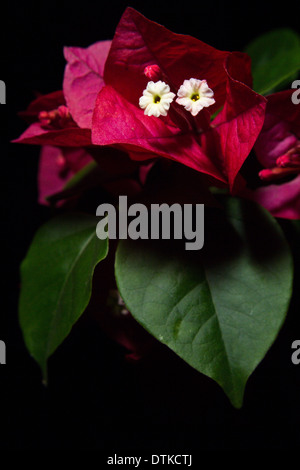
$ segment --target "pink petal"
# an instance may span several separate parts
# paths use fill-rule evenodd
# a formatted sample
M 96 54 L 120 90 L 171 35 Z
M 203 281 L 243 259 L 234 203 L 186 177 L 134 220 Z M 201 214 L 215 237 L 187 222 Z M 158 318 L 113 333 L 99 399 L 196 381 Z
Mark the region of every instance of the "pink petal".
M 68 62 L 66 66 L 63 84 L 64 95 L 71 114 L 78 126 L 82 128 L 91 128 L 92 114 L 97 95 L 104 85 L 103 75 L 105 62 L 111 45 L 111 40 L 97 42 L 87 48 L 71 47 L 64 47 L 64 53 L 65 57 Z
M 78 147 L 79 148 L 73 148 L 65 147 L 62 149 L 63 153 L 63 157 L 65 158 L 67 166 L 71 171 L 72 173 L 76 173 L 93 160 L 93 159 L 86 149 Z
M 275 184 L 259 188 L 253 191 L 246 189 L 241 195 L 258 203 L 270 211 L 271 214 L 276 217 L 280 217 L 290 219 L 300 219 L 300 174 L 294 179 L 287 183 L 275 185 Z
M 128 102 L 115 90 L 111 86 L 106 86 L 100 92 L 97 99 L 93 117 L 92 142 L 96 145 L 117 145 L 126 151 L 133 152 L 137 151 L 139 156 L 145 157 L 145 152 L 149 152 L 149 159 L 153 157 L 153 153 L 157 155 L 177 161 L 197 170 L 210 175 L 219 180 L 224 181 L 224 177 L 221 171 L 214 162 L 212 158 L 209 158 L 202 150 L 196 134 L 189 132 L 183 133 L 179 128 L 169 125 L 162 119 L 146 116 L 142 110 Z
M 47 145 L 65 147 L 82 147 L 91 145 L 91 133 L 89 129 L 82 129 L 75 127 L 74 128 L 70 127 L 62 129 L 50 130 L 43 128 L 40 123 L 33 123 L 26 129 L 20 137 L 12 141 L 15 143 L 21 143 L 37 145 Z
M 58 160 L 60 158 L 64 158 L 61 149 L 47 145 L 47 146 L 42 147 L 40 155 L 38 175 L 38 202 L 44 205 L 48 205 L 46 198 L 51 195 L 61 190 L 66 182 L 71 176 L 70 171 L 62 176 L 59 171 Z
M 300 107 L 292 103 L 291 96 L 293 89 L 268 96 L 265 122 L 261 133 L 255 145 L 255 151 L 258 159 L 264 167 L 269 168 L 276 166 L 276 160 L 294 146 L 300 137 Z
M 60 148 L 46 145 L 41 148 L 39 165 L 38 178 L 39 204 L 48 204 L 46 200 L 47 197 L 61 191 L 68 180 L 77 172 L 90 162 L 92 159 L 88 152 L 82 148 Z

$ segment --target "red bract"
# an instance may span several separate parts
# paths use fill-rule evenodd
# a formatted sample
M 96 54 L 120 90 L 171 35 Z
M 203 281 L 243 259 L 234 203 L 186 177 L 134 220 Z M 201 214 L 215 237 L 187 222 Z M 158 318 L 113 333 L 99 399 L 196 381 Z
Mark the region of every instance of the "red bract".
M 38 98 L 31 103 L 26 112 L 21 114 L 35 122 L 14 142 L 43 145 L 49 145 L 69 147 L 82 147 L 91 145 L 91 118 L 97 95 L 104 85 L 103 74 L 104 66 L 110 46 L 111 41 L 101 41 L 85 49 L 81 48 L 65 48 L 64 51 L 67 64 L 65 71 L 63 86 L 63 91 L 55 92 Z
M 21 136 L 12 142 L 23 143 L 43 146 L 41 152 L 39 164 L 38 181 L 39 203 L 46 204 L 46 198 L 62 189 L 67 180 L 93 159 L 84 148 L 91 146 L 91 133 L 89 129 L 80 129 L 72 118 L 68 109 L 65 104 L 64 96 L 62 90 L 45 95 L 39 97 L 31 103 L 26 111 L 20 114 L 30 122 L 32 122 Z
M 127 8 L 117 28 L 105 66 L 104 75 L 106 86 L 99 92 L 93 116 L 92 131 L 92 142 L 96 145 L 112 145 L 117 146 L 130 153 L 131 157 L 137 159 L 153 158 L 153 155 L 172 159 L 211 176 L 217 180 L 233 188 L 238 172 L 254 144 L 263 124 L 265 108 L 265 99 L 251 90 L 250 60 L 246 54 L 219 51 L 192 37 L 172 33 L 162 26 L 150 21 L 131 8 Z M 168 116 L 158 118 L 146 115 L 139 107 L 139 99 L 147 85 L 148 80 L 143 71 L 153 65 L 158 66 L 161 72 L 161 79 L 169 85 L 172 92 L 176 93 L 184 80 L 192 78 L 206 80 L 209 86 L 214 92 L 215 105 L 201 111 L 195 118 L 173 101 Z M 211 123 L 209 114 L 221 108 L 223 109 Z
M 32 103 L 25 114 L 34 121 L 16 142 L 44 145 L 58 148 L 57 158 L 53 158 L 54 150 L 48 148 L 42 153 L 40 181 L 43 187 L 40 194 L 46 194 L 57 185 L 57 190 L 62 189 L 60 184 L 90 160 L 90 153 L 98 161 L 104 158 L 109 147 L 124 151 L 134 160 L 145 160 L 162 157 L 176 161 L 210 176 L 209 181 L 235 188 L 239 171 L 250 151 L 262 127 L 265 109 L 265 99 L 251 89 L 250 58 L 245 54 L 219 51 L 192 37 L 172 33 L 162 26 L 148 20 L 133 9 L 128 8 L 121 19 L 113 41 L 101 41 L 87 48 L 65 48 L 66 66 L 62 92 L 57 92 L 39 98 Z M 192 78 L 206 82 L 213 89 L 215 103 L 199 112 L 198 116 L 192 116 L 174 100 L 168 115 L 159 117 L 147 116 L 139 106 L 139 99 L 149 79 L 163 80 L 171 87 L 172 93 L 176 93 L 184 81 Z M 121 151 L 117 160 L 109 156 L 109 160 L 122 168 L 119 156 L 129 165 Z M 46 170 L 54 176 L 48 189 Z M 220 111 L 215 119 L 211 121 L 211 114 Z M 78 159 L 83 154 L 87 157 Z
M 74 121 L 66 105 L 63 92 L 59 91 L 39 97 L 31 103 L 26 111 L 20 114 L 30 122 L 34 121 L 23 134 L 13 142 L 42 145 L 39 164 L 38 181 L 39 204 L 47 204 L 48 197 L 60 192 L 71 177 L 93 160 L 98 161 L 101 174 L 99 182 L 106 190 L 114 195 L 125 193 L 129 195 L 138 193 L 141 189 L 141 184 L 138 178 L 133 177 L 138 165 L 127 157 L 123 152 L 112 148 L 93 146 L 90 137 L 90 129 L 82 129 Z
M 112 148 L 93 146 L 90 137 L 90 129 L 82 129 L 74 121 L 66 105 L 63 92 L 59 91 L 39 97 L 31 103 L 26 111 L 20 114 L 30 122 L 33 122 L 23 134 L 12 142 L 43 145 L 40 156 L 38 178 L 39 203 L 46 204 L 46 198 L 59 192 L 63 189 L 66 182 L 75 174 L 94 159 L 98 162 L 101 170 L 101 184 L 108 191 L 115 195 L 123 192 L 130 194 L 136 193 L 142 189 L 139 179 L 135 181 L 133 177 L 138 165 L 127 157 L 123 152 Z
M 61 190 L 66 181 L 75 173 L 92 160 L 91 156 L 84 148 L 92 146 L 91 139 L 91 117 L 97 94 L 104 84 L 103 77 L 104 67 L 111 41 L 101 41 L 85 49 L 81 48 L 65 48 L 64 52 L 67 62 L 63 86 L 64 90 L 52 93 L 38 98 L 31 103 L 26 111 L 20 114 L 32 123 L 21 136 L 13 142 L 41 145 L 45 146 L 41 153 L 38 178 L 39 186 L 39 202 L 44 203 L 47 196 Z
M 300 213 L 300 107 L 294 104 L 291 99 L 292 91 L 285 91 L 268 96 L 268 100 L 264 125 L 255 145 L 255 151 L 258 159 L 264 168 L 260 173 L 260 177 L 264 181 L 266 185 L 255 190 L 245 189 L 241 194 L 259 203 L 271 212 L 274 216 L 292 219 L 300 219 Z M 286 181 L 287 176 L 290 180 Z

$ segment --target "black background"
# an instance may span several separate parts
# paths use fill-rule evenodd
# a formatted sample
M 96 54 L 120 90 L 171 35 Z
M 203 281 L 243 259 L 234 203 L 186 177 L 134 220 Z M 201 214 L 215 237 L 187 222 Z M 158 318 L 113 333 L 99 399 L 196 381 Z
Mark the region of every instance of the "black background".
M 285 324 L 272 348 L 249 380 L 246 390 L 244 407 L 240 410 L 233 409 L 217 385 L 191 368 L 164 347 L 160 347 L 138 364 L 125 361 L 123 348 L 112 341 L 89 318 L 80 320 L 70 335 L 49 361 L 49 385 L 47 389 L 42 386 L 38 367 L 26 351 L 17 319 L 19 280 L 18 267 L 26 252 L 36 229 L 51 216 L 48 209 L 37 205 L 36 176 L 39 148 L 7 143 L 25 129 L 25 125 L 16 113 L 26 108 L 36 92 L 47 93 L 61 88 L 64 68 L 63 45 L 86 47 L 99 40 L 112 38 L 118 22 L 126 6 L 133 6 L 149 18 L 163 24 L 175 32 L 193 35 L 219 49 L 240 50 L 257 35 L 274 28 L 288 26 L 296 30 L 299 23 L 299 7 L 282 8 L 275 2 L 192 2 L 118 1 L 85 2 L 72 1 L 48 2 L 11 2 L 2 20 L 1 78 L 7 84 L 7 105 L 1 107 L 1 154 L 2 162 L 1 195 L 3 227 L 1 231 L 2 252 L 2 309 L 6 330 L 1 327 L 0 338 L 7 344 L 7 365 L 1 367 L 1 412 L 8 411 L 8 419 L 0 446 L 8 450 L 43 449 L 120 451 L 133 451 L 137 456 L 142 449 L 154 453 L 166 451 L 181 453 L 206 450 L 293 449 L 299 446 L 299 383 L 300 367 L 291 363 L 291 344 L 299 335 L 299 298 L 295 298 Z

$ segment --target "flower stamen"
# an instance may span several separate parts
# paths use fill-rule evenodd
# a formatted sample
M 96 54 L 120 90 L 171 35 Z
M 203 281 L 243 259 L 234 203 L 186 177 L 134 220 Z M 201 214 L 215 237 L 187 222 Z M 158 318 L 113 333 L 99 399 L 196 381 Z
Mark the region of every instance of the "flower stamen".
M 191 96 L 191 100 L 194 101 L 196 101 L 200 99 L 200 98 L 199 94 L 194 94 Z

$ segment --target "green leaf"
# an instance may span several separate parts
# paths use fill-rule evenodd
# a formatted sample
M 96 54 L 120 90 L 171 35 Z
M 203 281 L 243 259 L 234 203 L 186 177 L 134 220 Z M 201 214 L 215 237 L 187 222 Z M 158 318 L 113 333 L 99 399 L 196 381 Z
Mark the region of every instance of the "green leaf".
M 291 220 L 291 223 L 294 228 L 295 231 L 298 235 L 300 238 L 300 220 Z
M 98 167 L 97 163 L 94 161 L 92 161 L 85 166 L 80 170 L 69 180 L 68 180 L 63 189 L 71 189 L 78 186 L 85 178 L 91 176 L 89 175 L 95 171 Z
M 274 30 L 258 37 L 247 46 L 245 51 L 249 54 L 252 60 L 253 88 L 259 93 L 264 95 L 274 91 L 274 89 L 282 85 L 289 83 L 289 87 L 292 80 L 297 77 L 297 73 L 300 69 L 300 38 L 298 34 L 290 29 L 283 28 Z
M 98 262 L 106 257 L 108 250 L 108 241 L 99 240 L 96 235 L 96 225 L 100 218 L 88 215 L 76 213 L 60 215 L 44 225 L 38 231 L 21 266 L 21 291 L 19 307 L 19 316 L 25 342 L 29 351 L 39 364 L 46 380 L 47 359 L 63 341 L 86 307 L 90 298 L 91 292 L 93 271 Z
M 205 247 L 198 252 L 186 251 L 171 241 L 120 241 L 117 251 L 115 269 L 118 287 L 127 307 L 138 322 L 155 337 L 170 348 L 190 365 L 213 379 L 222 387 L 235 407 L 242 406 L 244 389 L 247 379 L 264 356 L 276 337 L 286 315 L 292 288 L 292 262 L 288 245 L 277 222 L 262 208 L 252 203 L 224 197 L 226 210 L 214 212 L 210 218 L 208 209 L 205 218 Z

